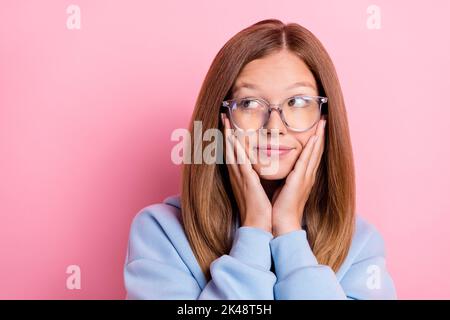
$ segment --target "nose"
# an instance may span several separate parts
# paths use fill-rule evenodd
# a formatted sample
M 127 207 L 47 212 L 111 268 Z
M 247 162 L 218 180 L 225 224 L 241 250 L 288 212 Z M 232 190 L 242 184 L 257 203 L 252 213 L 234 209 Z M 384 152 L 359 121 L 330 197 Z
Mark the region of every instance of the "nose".
M 278 131 L 279 134 L 285 134 L 287 133 L 287 129 L 281 118 L 281 113 L 280 115 L 281 110 L 279 108 L 275 107 L 270 109 L 269 117 L 268 122 L 267 122 L 265 127 L 270 135 L 272 128 L 274 131 Z

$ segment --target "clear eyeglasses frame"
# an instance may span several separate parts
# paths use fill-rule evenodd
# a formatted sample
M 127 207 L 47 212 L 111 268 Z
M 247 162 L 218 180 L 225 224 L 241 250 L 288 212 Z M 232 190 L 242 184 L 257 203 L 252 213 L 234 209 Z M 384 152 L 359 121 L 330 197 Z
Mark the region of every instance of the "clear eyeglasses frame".
M 320 96 L 300 95 L 295 95 L 285 99 L 282 103 L 276 104 L 272 104 L 262 98 L 254 97 L 248 97 L 226 100 L 222 101 L 221 107 L 228 109 L 231 121 L 238 130 L 247 131 L 256 131 L 266 126 L 270 118 L 270 114 L 274 110 L 279 112 L 281 120 L 288 129 L 298 132 L 303 132 L 308 130 L 314 126 L 320 119 L 322 112 L 322 105 L 328 101 L 327 97 Z M 253 129 L 245 128 L 239 124 L 236 118 L 236 115 L 238 111 L 242 114 L 244 109 L 247 114 L 247 120 L 255 121 L 261 123 L 261 125 L 256 125 Z M 307 121 L 308 126 L 305 128 L 299 128 L 293 125 L 290 125 L 297 121 Z M 242 106 L 246 102 L 256 103 L 258 114 L 255 113 L 256 107 L 251 108 Z M 301 105 L 291 106 L 290 103 L 294 99 L 300 101 Z M 254 119 L 257 115 L 261 119 Z M 287 112 L 288 117 L 284 116 Z M 305 118 L 310 117 L 310 119 Z

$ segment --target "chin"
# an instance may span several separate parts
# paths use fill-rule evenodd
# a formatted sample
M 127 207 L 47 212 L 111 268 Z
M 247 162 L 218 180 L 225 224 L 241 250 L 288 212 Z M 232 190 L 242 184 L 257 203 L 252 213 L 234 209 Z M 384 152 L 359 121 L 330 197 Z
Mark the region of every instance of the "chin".
M 260 178 L 262 178 L 266 180 L 278 180 L 285 179 L 291 171 L 293 167 L 293 164 L 291 164 L 283 163 L 286 161 L 280 161 L 282 162 L 275 163 L 274 162 L 273 167 L 266 165 L 254 164 L 253 167 L 255 171 L 256 171 Z

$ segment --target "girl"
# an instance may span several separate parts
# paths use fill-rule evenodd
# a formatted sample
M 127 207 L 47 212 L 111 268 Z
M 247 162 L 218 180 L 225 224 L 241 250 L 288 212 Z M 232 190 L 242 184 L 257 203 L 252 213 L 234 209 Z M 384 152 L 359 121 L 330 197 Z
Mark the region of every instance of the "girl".
M 295 23 L 284 24 L 277 19 L 261 21 L 239 32 L 226 43 L 216 56 L 207 74 L 197 100 L 190 127 L 192 135 L 195 121 L 201 121 L 203 130 L 218 128 L 225 135 L 226 155 L 218 154 L 216 164 L 184 164 L 181 196 L 167 197 L 163 203 L 147 206 L 137 214 L 132 223 L 124 272 L 127 299 L 396 299 L 395 288 L 386 268 L 383 238 L 373 226 L 355 214 L 355 177 L 351 144 L 344 100 L 333 63 L 319 40 L 308 30 Z M 258 132 L 256 145 L 236 137 L 237 131 Z M 245 154 L 245 160 L 253 156 L 254 161 L 224 161 Z M 191 151 L 202 152 L 203 144 L 191 144 Z M 261 161 L 268 156 L 273 170 L 267 170 L 268 164 Z

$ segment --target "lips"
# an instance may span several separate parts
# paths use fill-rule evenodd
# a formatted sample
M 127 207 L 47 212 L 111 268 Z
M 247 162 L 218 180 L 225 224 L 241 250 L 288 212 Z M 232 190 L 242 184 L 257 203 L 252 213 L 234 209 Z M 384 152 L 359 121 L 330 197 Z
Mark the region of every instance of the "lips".
M 281 150 L 290 150 L 295 148 L 293 148 L 288 146 L 280 145 L 268 145 L 264 146 L 258 146 L 257 149 L 263 149 L 272 150 L 276 149 Z
M 259 146 L 255 148 L 257 150 L 256 151 L 264 153 L 268 156 L 279 154 L 277 155 L 283 155 L 287 154 L 293 150 L 295 148 L 291 147 L 282 145 L 268 145 L 264 146 Z

